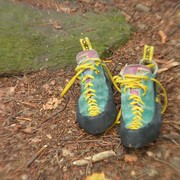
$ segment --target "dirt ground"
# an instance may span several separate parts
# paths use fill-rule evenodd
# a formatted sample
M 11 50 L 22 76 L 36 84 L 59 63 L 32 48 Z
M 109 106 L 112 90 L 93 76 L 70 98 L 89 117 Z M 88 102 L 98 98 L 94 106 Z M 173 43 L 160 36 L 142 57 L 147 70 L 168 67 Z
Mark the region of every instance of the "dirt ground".
M 163 117 L 163 124 L 160 136 L 155 142 L 146 147 L 139 149 L 127 149 L 121 144 L 121 140 L 118 133 L 118 124 L 103 135 L 93 136 L 86 133 L 80 128 L 76 122 L 76 106 L 80 88 L 77 81 L 62 100 L 59 95 L 65 85 L 71 78 L 74 74 L 74 68 L 61 69 L 57 71 L 41 71 L 21 76 L 4 77 L 0 77 L 0 179 L 19 179 L 23 180 L 34 179 L 83 179 L 95 173 L 101 173 L 97 179 L 100 179 L 103 175 L 105 180 L 138 179 L 180 179 L 180 139 L 179 104 L 180 106 L 179 81 L 180 76 L 179 65 L 179 55 L 180 42 L 178 38 L 180 11 L 180 5 L 177 0 L 124 0 L 104 1 L 80 0 L 76 5 L 76 9 L 72 8 L 70 3 L 63 3 L 62 10 L 68 13 L 82 12 L 93 10 L 98 13 L 107 9 L 115 7 L 122 11 L 126 18 L 136 29 L 132 37 L 126 45 L 117 49 L 109 59 L 112 59 L 112 63 L 107 63 L 113 75 L 118 74 L 121 68 L 126 64 L 137 63 L 142 56 L 143 48 L 144 44 L 155 45 L 155 53 L 154 57 L 159 66 L 159 74 L 158 78 L 166 89 L 168 96 L 168 107 Z M 90 162 L 86 165 L 79 167 L 73 165 L 73 161 L 108 150 L 113 150 L 116 155 L 95 163 Z M 119 109 L 119 95 L 116 93 L 117 108 Z M 34 5 L 38 5 L 33 1 L 27 1 Z M 38 7 L 45 8 L 48 6 L 43 5 Z

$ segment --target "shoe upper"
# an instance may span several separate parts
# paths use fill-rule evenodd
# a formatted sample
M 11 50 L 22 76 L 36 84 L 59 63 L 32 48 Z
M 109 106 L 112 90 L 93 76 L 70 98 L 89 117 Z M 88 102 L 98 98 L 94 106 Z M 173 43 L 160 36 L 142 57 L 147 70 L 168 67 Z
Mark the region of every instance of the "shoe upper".
M 63 97 L 77 79 L 79 80 L 81 87 L 81 91 L 80 96 L 78 100 L 77 111 L 76 115 L 79 126 L 87 132 L 94 135 L 103 133 L 112 127 L 115 123 L 117 114 L 116 105 L 114 101 L 113 95 L 112 82 L 116 86 L 113 80 L 113 78 L 109 70 L 104 61 L 100 60 L 98 54 L 95 50 L 91 49 L 89 50 L 85 50 L 77 54 L 76 59 L 77 63 L 77 67 L 75 69 L 76 74 L 72 78 L 66 86 L 61 93 L 61 97 Z
M 81 52 L 77 54 L 76 58 L 78 65 L 76 69 L 77 71 L 81 70 L 81 67 L 85 67 L 84 71 L 79 75 L 80 82 L 81 88 L 81 94 L 78 101 L 78 106 L 81 107 L 79 110 L 82 115 L 85 116 L 96 116 L 103 112 L 107 103 L 108 99 L 108 94 L 109 92 L 106 80 L 106 77 L 104 73 L 104 70 L 101 63 L 102 63 L 100 59 L 99 58 L 98 53 L 94 50 L 87 50 Z
M 121 102 L 122 116 L 125 124 L 125 128 L 135 130 L 141 128 L 145 126 L 152 121 L 155 111 L 155 90 L 154 83 L 152 80 L 152 78 L 156 77 L 157 71 L 157 66 L 155 62 L 154 64 L 154 72 L 150 71 L 152 70 L 146 66 L 141 64 L 125 66 L 122 70 L 120 74 L 121 76 L 120 85 L 121 83 Z

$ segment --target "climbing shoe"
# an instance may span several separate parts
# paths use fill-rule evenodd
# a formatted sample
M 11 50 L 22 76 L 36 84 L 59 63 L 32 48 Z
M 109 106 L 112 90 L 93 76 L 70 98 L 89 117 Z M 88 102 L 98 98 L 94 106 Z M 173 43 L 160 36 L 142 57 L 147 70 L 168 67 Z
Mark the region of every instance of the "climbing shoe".
M 149 54 L 146 58 L 140 61 L 140 64 L 134 64 L 126 66 L 123 68 L 118 76 L 114 76 L 114 80 L 117 84 L 119 86 L 118 90 L 121 94 L 121 104 L 120 127 L 120 135 L 122 144 L 126 147 L 140 148 L 147 145 L 155 140 L 159 135 L 162 122 L 161 117 L 161 113 L 164 112 L 167 106 L 167 97 L 166 92 L 164 88 L 161 84 L 156 78 L 158 70 L 158 65 L 151 59 L 146 59 L 150 57 Z M 164 98 L 164 106 L 161 112 L 160 93 L 160 87 Z M 149 53 L 152 55 L 151 49 Z M 147 51 L 144 52 L 147 53 Z
M 104 132 L 110 128 L 114 123 L 116 119 L 117 114 L 116 107 L 113 96 L 112 83 L 113 78 L 111 74 L 104 61 L 100 60 L 98 53 L 92 47 L 90 43 L 88 38 L 80 40 L 82 46 L 84 51 L 78 53 L 76 57 L 77 65 L 75 70 L 76 74 L 74 76 L 70 81 L 62 92 L 60 97 L 64 96 L 68 90 L 77 78 L 80 82 L 81 88 L 81 92 L 80 96 L 78 100 L 77 111 L 76 116 L 77 114 L 77 121 L 81 128 L 87 132 L 91 134 L 100 134 Z

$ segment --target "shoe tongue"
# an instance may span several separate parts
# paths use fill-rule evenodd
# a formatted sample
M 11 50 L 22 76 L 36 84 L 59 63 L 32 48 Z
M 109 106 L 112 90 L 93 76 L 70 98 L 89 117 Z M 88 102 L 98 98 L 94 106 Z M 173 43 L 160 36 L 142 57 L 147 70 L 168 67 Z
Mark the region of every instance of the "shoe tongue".
M 151 70 L 147 67 L 143 65 L 137 64 L 139 65 L 130 65 L 125 67 L 123 73 L 123 74 L 127 74 L 140 75 L 144 75 L 148 73 L 151 73 Z
M 97 52 L 98 51 L 92 50 L 87 50 L 85 51 L 79 52 L 76 57 L 77 64 L 79 65 L 83 62 L 90 59 L 90 61 L 94 61 L 89 58 L 99 58 L 99 56 Z
M 80 65 L 82 62 L 90 60 L 88 61 L 94 61 L 94 60 L 90 58 L 99 58 L 99 56 L 97 52 L 98 51 L 92 50 L 87 50 L 85 51 L 79 52 L 76 57 L 77 64 Z M 94 72 L 90 69 L 88 69 L 84 71 L 83 74 L 84 75 L 88 75 L 88 74 L 90 75 Z M 91 82 L 91 80 L 89 77 L 85 82 L 87 83 Z
M 130 65 L 125 67 L 123 71 L 123 74 L 127 74 L 138 75 L 145 75 L 152 72 L 151 71 L 148 67 L 147 67 L 143 65 L 137 64 L 139 65 Z M 139 94 L 139 89 L 133 88 L 130 89 L 130 94 L 140 95 Z

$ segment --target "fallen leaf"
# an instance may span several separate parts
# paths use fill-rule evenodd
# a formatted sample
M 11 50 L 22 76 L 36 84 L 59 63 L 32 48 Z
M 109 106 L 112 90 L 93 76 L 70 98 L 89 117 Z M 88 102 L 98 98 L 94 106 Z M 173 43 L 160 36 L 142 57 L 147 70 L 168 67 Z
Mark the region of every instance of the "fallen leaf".
M 60 99 L 53 97 L 52 99 L 51 97 L 45 105 L 43 105 L 43 109 L 46 110 L 54 109 L 58 107 L 59 104 L 61 103 L 62 99 Z
M 14 127 L 14 131 L 17 131 L 23 127 L 21 125 L 17 125 Z
M 46 90 L 50 90 L 48 89 L 50 88 L 48 84 L 44 84 L 42 87 Z
M 65 148 L 62 148 L 62 155 L 65 156 L 73 156 L 73 153 L 69 150 Z
M 153 152 L 149 151 L 146 152 L 149 157 L 154 157 L 155 156 Z
M 59 21 L 50 19 L 49 21 L 50 23 L 54 28 L 59 30 L 62 29 L 62 26 L 61 26 Z
M 54 81 L 53 79 L 50 83 L 50 85 L 54 86 L 56 83 L 55 79 Z
M 167 37 L 165 33 L 161 30 L 158 32 L 161 38 L 161 43 L 164 44 L 166 43 L 167 39 Z
M 124 161 L 127 162 L 136 162 L 138 159 L 139 158 L 135 155 L 127 154 L 124 156 Z
M 33 134 L 33 129 L 30 127 L 27 128 L 22 130 L 22 132 L 26 133 L 27 134 Z
M 31 142 L 35 143 L 40 142 L 43 140 L 37 137 L 36 137 L 32 139 L 31 138 Z
M 14 95 L 14 92 L 16 88 L 17 87 L 10 87 L 9 92 L 8 93 L 12 95 L 13 93 Z
M 45 135 L 50 139 L 52 139 L 52 136 L 49 134 Z
M 63 166 L 63 172 L 67 172 L 68 168 L 67 170 L 67 166 Z
M 86 180 L 105 180 L 106 179 L 104 173 L 94 173 L 91 175 L 86 177 Z

